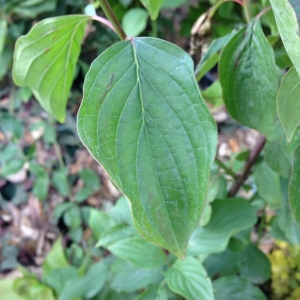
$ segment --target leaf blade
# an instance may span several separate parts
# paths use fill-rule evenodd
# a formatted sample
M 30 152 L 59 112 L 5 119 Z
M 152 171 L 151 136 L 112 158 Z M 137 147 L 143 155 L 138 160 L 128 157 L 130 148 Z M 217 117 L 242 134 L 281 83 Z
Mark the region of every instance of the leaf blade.
M 276 104 L 277 81 L 274 56 L 273 51 L 262 30 L 259 20 L 254 19 L 246 28 L 242 28 L 228 43 L 222 52 L 220 60 L 220 80 L 223 90 L 223 96 L 226 107 L 233 118 L 242 124 L 257 130 L 266 135 L 270 129 L 274 119 Z
M 78 131 L 83 144 L 87 146 L 94 158 L 102 164 L 117 185 L 130 201 L 135 225 L 140 233 L 148 240 L 158 244 L 183 258 L 185 246 L 190 235 L 199 222 L 209 178 L 209 168 L 214 158 L 216 143 L 216 126 L 200 94 L 193 73 L 193 65 L 189 56 L 176 46 L 157 39 L 147 38 L 136 38 L 129 42 L 119 42 L 106 51 L 95 60 L 86 78 L 84 96 L 78 117 Z M 116 67 L 122 65 L 122 70 Z
M 80 44 L 84 36 L 84 29 L 89 17 L 82 15 L 71 15 L 46 19 L 36 24 L 27 35 L 19 38 L 16 44 L 13 67 L 13 79 L 17 85 L 22 86 L 30 87 L 34 95 L 44 109 L 62 123 L 65 118 L 65 109 L 69 93 L 73 80 L 76 64 L 81 48 Z

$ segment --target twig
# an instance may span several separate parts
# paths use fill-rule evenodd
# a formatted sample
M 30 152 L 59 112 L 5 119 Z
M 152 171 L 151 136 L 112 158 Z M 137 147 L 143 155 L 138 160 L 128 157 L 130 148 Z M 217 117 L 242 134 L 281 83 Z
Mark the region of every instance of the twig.
M 240 188 L 247 179 L 249 177 L 251 170 L 252 167 L 256 161 L 265 145 L 266 141 L 266 139 L 264 136 L 260 135 L 255 145 L 251 151 L 248 159 L 244 167 L 242 174 L 236 177 L 236 179 L 233 184 L 228 194 L 229 197 L 233 197 L 236 195 Z
M 111 22 L 110 22 L 106 19 L 100 16 L 96 15 L 97 16 L 92 16 L 92 19 L 97 21 L 103 24 L 111 29 L 115 32 L 116 32 L 116 31 Z
M 113 11 L 110 5 L 107 0 L 99 0 L 99 1 L 104 12 L 106 16 L 113 26 L 117 34 L 121 40 L 122 41 L 126 40 L 127 37 L 121 25 Z
M 226 174 L 230 175 L 231 176 L 235 179 L 236 179 L 237 175 L 233 170 L 225 165 L 220 159 L 216 157 L 215 161 L 218 166 L 226 172 Z

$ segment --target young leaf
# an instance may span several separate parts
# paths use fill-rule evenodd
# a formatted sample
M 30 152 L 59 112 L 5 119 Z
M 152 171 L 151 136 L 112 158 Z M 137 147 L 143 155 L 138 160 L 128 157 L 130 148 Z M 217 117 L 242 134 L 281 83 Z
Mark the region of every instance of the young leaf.
M 129 10 L 125 13 L 125 14 L 122 20 L 122 25 L 126 34 L 129 36 L 137 36 L 143 32 L 147 25 L 148 15 L 147 11 L 141 8 L 134 8 Z
M 299 147 L 295 150 L 293 158 L 293 167 L 289 185 L 289 200 L 297 223 L 300 225 L 300 147 Z
M 190 239 L 188 246 L 188 254 L 193 255 L 198 255 L 202 253 L 217 253 L 225 250 L 231 236 L 238 231 L 249 228 L 254 225 L 257 219 L 256 214 L 256 210 L 246 201 L 242 199 L 224 199 L 220 200 L 215 200 L 212 204 L 212 216 L 208 225 L 204 227 L 199 226 Z
M 126 260 L 138 267 L 145 268 L 151 268 L 165 265 L 167 262 L 166 257 L 162 249 L 155 245 L 149 243 L 139 236 L 133 236 L 135 237 L 122 238 L 118 241 L 108 246 L 108 250 L 121 259 Z
M 203 208 L 209 177 L 209 169 L 214 159 L 217 140 L 215 123 L 206 105 L 201 97 L 193 73 L 193 63 L 190 57 L 180 48 L 162 40 L 150 38 L 135 38 L 130 41 L 117 43 L 104 52 L 93 62 L 84 84 L 84 98 L 78 114 L 78 128 L 79 136 L 96 160 L 100 162 L 108 172 L 115 183 L 130 200 L 134 222 L 138 230 L 146 239 L 163 247 L 180 257 L 184 257 L 187 240 L 197 225 Z
M 167 270 L 166 275 L 166 281 L 170 289 L 174 292 L 183 296 L 185 299 L 190 300 L 201 299 L 212 300 L 214 299 L 213 294 L 212 285 L 211 281 L 207 275 L 205 270 L 201 264 L 198 260 L 192 257 L 187 257 L 184 261 L 178 260 L 174 263 L 172 267 Z
M 65 116 L 65 110 L 69 93 L 73 80 L 77 60 L 80 52 L 86 24 L 89 17 L 82 15 L 65 16 L 46 19 L 36 24 L 27 35 L 19 38 L 16 44 L 14 56 L 13 71 L 13 77 L 16 85 L 30 87 L 34 95 L 44 109 L 51 115 L 61 122 L 64 122 Z
M 300 111 L 300 100 L 299 96 L 300 92 L 300 78 L 295 68 L 293 67 L 286 73 L 282 80 L 280 88 L 277 95 L 277 109 L 279 118 L 284 128 L 287 138 L 288 142 L 291 142 L 297 128 L 300 124 L 300 117 L 299 119 Z
M 220 72 L 220 80 L 223 90 L 223 98 L 226 106 L 232 117 L 242 124 L 257 130 L 266 135 L 271 127 L 274 119 L 276 104 L 275 102 L 277 89 L 277 80 L 274 56 L 273 51 L 262 30 L 259 20 L 253 19 L 247 28 L 242 28 L 229 42 L 224 49 L 221 55 L 219 68 Z
M 164 1 L 165 0 L 140 0 L 141 2 L 148 11 L 152 20 L 156 20 L 158 16 L 160 9 Z
M 299 26 L 296 14 L 291 3 L 287 0 L 270 0 L 271 5 L 282 41 L 285 47 L 286 51 L 295 67 L 298 74 L 300 77 L 300 45 Z M 292 4 L 295 5 L 295 1 L 292 1 Z

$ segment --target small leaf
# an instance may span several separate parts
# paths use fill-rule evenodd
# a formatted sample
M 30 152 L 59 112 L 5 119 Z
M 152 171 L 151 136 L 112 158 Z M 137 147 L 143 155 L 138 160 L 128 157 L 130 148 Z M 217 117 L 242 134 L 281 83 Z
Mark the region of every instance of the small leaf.
M 292 6 L 288 0 L 269 0 L 272 7 L 279 32 L 287 53 L 296 69 L 299 76 L 300 76 L 300 44 L 299 27 L 296 14 Z
M 289 199 L 292 209 L 294 215 L 297 223 L 300 227 L 300 147 L 299 147 L 295 150 L 293 158 L 293 167 L 289 185 Z
M 153 268 L 147 269 L 143 268 L 139 268 L 133 265 L 127 261 L 123 261 L 119 259 L 114 262 L 112 269 L 115 274 L 116 274 L 113 279 L 111 283 L 111 287 L 115 290 L 121 292 L 119 291 L 124 291 L 129 292 L 139 290 L 145 288 L 151 284 L 159 283 L 163 280 L 162 273 L 162 268 Z
M 6 37 L 7 31 L 7 24 L 6 20 L 3 16 L 1 12 L 0 13 L 0 18 L 1 16 L 0 23 L 0 62 L 2 58 L 2 52 L 4 48 L 5 44 Z
M 123 17 L 122 21 L 122 25 L 126 34 L 129 36 L 137 36 L 141 33 L 143 32 L 147 25 L 148 14 L 147 11 L 141 8 L 132 8 L 127 11 Z
M 251 206 L 248 202 L 243 199 L 223 199 L 221 200 L 215 200 L 212 204 L 212 216 L 208 225 L 204 227 L 199 226 L 193 234 L 188 245 L 188 253 L 191 255 L 198 255 L 201 253 L 217 253 L 225 250 L 231 236 L 238 231 L 252 227 L 257 220 L 255 208 Z
M 278 116 L 285 130 L 287 137 L 288 142 L 291 142 L 297 128 L 300 124 L 300 117 L 299 119 L 300 111 L 300 100 L 299 96 L 300 92 L 300 78 L 295 68 L 293 67 L 286 73 L 282 80 L 280 88 L 277 95 L 277 106 Z
M 228 276 L 226 277 L 222 277 L 218 279 L 213 282 L 213 286 L 215 295 L 215 300 L 242 300 L 240 299 L 247 300 L 268 300 L 265 296 L 261 291 L 261 290 L 254 286 L 249 282 L 245 279 L 241 278 L 237 276 Z
M 226 107 L 233 118 L 244 125 L 257 130 L 266 135 L 270 129 L 274 119 L 276 104 L 277 80 L 274 56 L 273 51 L 262 30 L 259 20 L 253 19 L 247 28 L 243 28 L 228 42 L 221 55 L 219 68 L 220 72 L 220 80 L 223 90 L 223 97 Z
M 66 197 L 69 195 L 70 191 L 67 175 L 67 170 L 65 169 L 61 169 L 59 170 L 54 172 L 52 177 L 52 181 L 53 185 L 56 189 L 62 196 Z
M 261 284 L 270 278 L 271 272 L 271 265 L 269 260 L 265 254 L 260 251 L 257 247 L 250 243 L 246 248 L 246 249 L 238 253 L 238 261 L 237 263 L 240 275 L 245 278 L 251 282 L 255 284 Z
M 62 245 L 62 240 L 60 237 L 53 245 L 45 260 L 43 264 L 43 276 L 46 277 L 48 273 L 55 269 L 57 269 L 70 266 L 66 259 Z
M 1 300 L 24 300 L 24 298 L 18 295 L 14 290 L 14 286 L 15 280 L 13 279 L 1 279 L 0 284 L 0 290 Z
M 71 279 L 67 282 L 64 288 L 59 295 L 58 300 L 71 300 L 79 298 L 79 297 L 90 298 L 94 297 L 102 288 L 107 280 L 108 274 L 108 266 L 107 261 L 103 260 L 92 265 L 88 270 L 86 274 L 82 277 Z
M 259 195 L 263 198 L 270 207 L 273 208 L 280 206 L 282 201 L 283 196 L 281 192 L 280 185 L 280 179 L 279 174 L 275 172 L 264 162 L 256 165 L 254 175 L 255 182 L 257 186 Z
M 174 292 L 181 295 L 189 300 L 201 299 L 210 300 L 214 300 L 213 294 L 212 285 L 211 281 L 207 275 L 205 270 L 201 264 L 198 260 L 192 257 L 187 257 L 184 261 L 178 260 L 167 270 L 166 275 L 166 281 L 170 289 Z
M 230 40 L 235 34 L 234 30 L 233 32 L 230 33 L 222 37 L 214 39 L 211 43 L 205 54 L 203 56 L 198 64 L 195 69 L 195 75 L 198 82 L 211 68 L 217 64 L 219 58 L 219 54 L 218 53 Z
M 48 174 L 45 168 L 37 164 L 34 163 L 30 165 L 30 171 L 31 171 L 35 178 L 35 179 L 33 187 L 33 193 L 38 199 L 42 201 L 45 200 L 48 195 L 49 184 L 50 182 Z
M 89 17 L 82 15 L 73 15 L 46 19 L 36 24 L 27 35 L 19 38 L 16 44 L 14 56 L 13 73 L 14 80 L 17 85 L 22 86 L 30 87 L 34 95 L 44 109 L 51 115 L 61 122 L 65 121 L 65 111 L 68 97 L 74 77 L 76 64 L 81 48 L 81 43 L 84 36 L 85 26 Z
M 148 11 L 152 20 L 156 20 L 158 16 L 159 12 L 164 1 L 165 0 L 140 0 L 141 2 Z
M 128 261 L 134 265 L 141 268 L 152 268 L 165 265 L 167 262 L 166 257 L 162 249 L 155 245 L 148 242 L 139 236 L 135 236 L 133 237 L 121 238 L 116 242 L 108 246 L 108 250 L 113 253 L 117 257 L 122 259 Z
M 209 178 L 210 166 L 214 160 L 217 141 L 216 125 L 205 103 L 201 97 L 193 73 L 193 63 L 190 57 L 180 48 L 162 40 L 150 38 L 135 38 L 130 41 L 116 43 L 102 54 L 93 62 L 84 84 L 84 98 L 78 114 L 78 128 L 79 136 L 96 160 L 100 162 L 117 185 L 130 201 L 135 226 L 146 239 L 163 247 L 180 257 L 184 257 L 186 244 L 192 232 L 198 224 L 204 204 Z

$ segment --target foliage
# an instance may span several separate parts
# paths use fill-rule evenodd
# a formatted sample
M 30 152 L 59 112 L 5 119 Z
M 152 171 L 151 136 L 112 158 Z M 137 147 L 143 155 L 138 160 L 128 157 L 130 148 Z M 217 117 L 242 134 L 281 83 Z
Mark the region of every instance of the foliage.
M 8 108 L 0 109 L 2 139 L 12 141 L 1 144 L 0 175 L 5 181 L 12 182 L 29 171 L 32 180 L 31 193 L 46 207 L 49 192 L 55 190 L 62 200 L 53 211 L 53 221 L 59 226 L 63 224 L 64 239 L 58 238 L 43 263 L 40 278 L 21 267 L 22 277 L 13 281 L 5 280 L 0 286 L 4 300 L 13 297 L 23 299 L 182 299 L 268 299 L 264 293 L 271 277 L 274 282 L 280 279 L 276 270 L 280 253 L 275 249 L 267 256 L 260 248 L 263 238 L 271 237 L 296 245 L 300 245 L 299 214 L 299 122 L 298 117 L 299 49 L 299 9 L 296 1 L 211 1 L 205 1 L 203 6 L 189 7 L 187 1 L 129 0 L 95 1 L 94 5 L 67 1 L 60 11 L 56 1 L 28 1 L 1 2 L 0 43 L 0 78 L 11 85 L 12 78 L 17 85 L 9 95 Z M 87 167 L 72 173 L 66 166 L 60 150 L 63 141 L 56 129 L 67 128 L 71 133 L 73 144 L 79 143 L 74 121 L 67 108 L 81 90 L 81 81 L 84 76 L 83 97 L 78 113 L 77 128 L 79 137 L 91 154 L 105 169 L 115 185 L 123 194 L 115 204 L 97 211 L 88 201 L 103 188 L 96 172 Z M 260 136 L 251 151 L 241 151 L 227 161 L 217 158 L 217 127 L 211 112 L 223 105 L 238 124 L 257 130 Z M 167 22 L 164 9 L 177 8 L 185 4 L 193 18 L 182 21 L 182 29 L 192 27 L 192 48 L 197 66 L 186 52 L 166 39 L 163 27 Z M 14 113 L 34 97 L 48 114 L 27 129 Z M 3 242 L 1 270 L 16 268 L 17 249 L 7 243 L 9 236 L 0 236 Z M 55 159 L 42 165 L 38 163 L 37 145 L 40 140 L 55 153 Z M 217 66 L 219 76 L 211 86 L 200 93 L 197 83 Z M 273 282 L 273 298 L 285 296 L 297 297 L 298 290 L 293 285 L 277 290 Z M 20 144 L 28 129 L 36 139 L 24 152 Z M 104 37 L 92 37 L 93 21 L 98 21 L 108 28 L 97 27 Z M 12 62 L 11 47 L 15 44 L 12 74 L 7 74 Z M 1 198 L 12 199 L 15 191 L 5 194 L 1 188 Z M 84 51 L 86 46 L 93 54 L 94 61 Z M 101 6 L 107 18 L 97 15 Z M 38 22 L 30 29 L 32 18 L 38 18 Z M 17 25 L 11 24 L 10 18 L 16 18 Z M 58 126 L 49 115 L 63 124 Z M 297 252 L 291 266 L 299 259 Z M 7 207 L 3 199 L 0 206 Z M 152 37 L 135 37 L 141 34 Z M 23 198 L 17 205 L 28 200 Z M 116 42 L 117 35 L 122 41 Z

